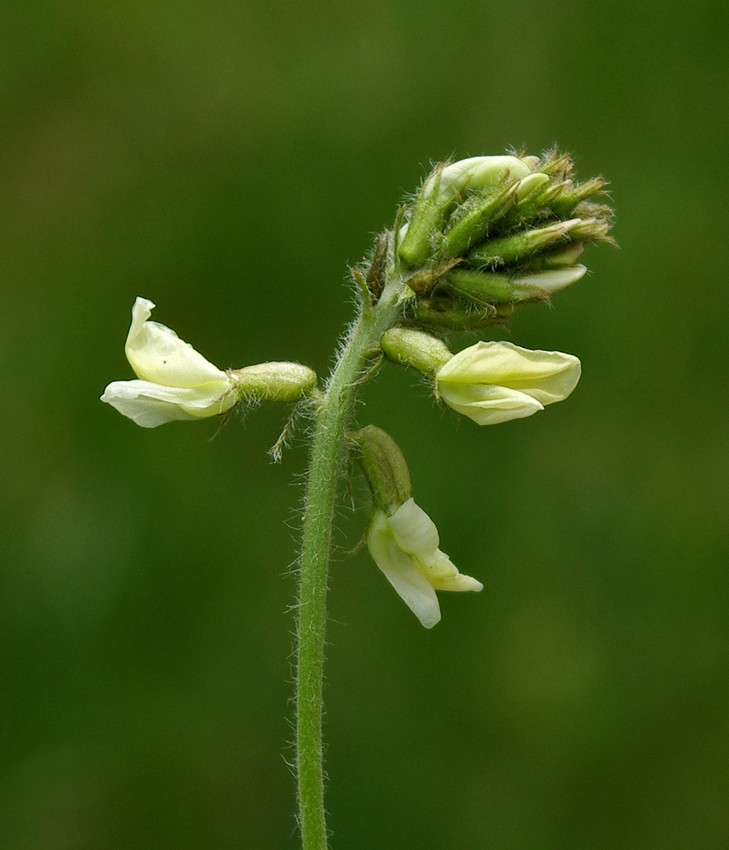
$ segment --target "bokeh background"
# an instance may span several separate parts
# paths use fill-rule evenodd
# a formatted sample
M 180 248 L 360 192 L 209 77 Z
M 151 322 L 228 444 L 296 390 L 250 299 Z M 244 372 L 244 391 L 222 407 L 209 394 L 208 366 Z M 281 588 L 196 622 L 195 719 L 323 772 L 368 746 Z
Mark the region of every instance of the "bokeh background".
M 423 631 L 362 550 L 350 557 L 366 526 L 366 504 L 341 509 L 331 587 L 326 733 L 333 847 L 349 850 L 627 850 L 729 847 L 729 629 L 727 248 L 728 5 L 705 0 L 686 7 L 657 0 L 496 4 L 426 0 L 98 2 L 5 4 L 0 19 L 0 357 L 2 404 L 0 623 L 0 846 L 15 850 L 263 850 L 296 847 L 290 750 L 293 563 L 306 455 L 300 438 L 277 466 L 266 455 L 286 418 L 281 409 L 264 409 L 221 429 L 212 421 L 143 431 L 96 400 L 108 381 L 132 377 L 122 352 L 132 301 L 141 294 L 157 302 L 156 316 L 224 368 L 289 357 L 324 372 L 352 305 L 343 278 L 434 159 L 561 145 L 575 154 L 580 177 L 603 173 L 610 179 L 621 249 L 589 249 L 590 276 L 547 307 L 529 307 L 515 317 L 508 337 L 523 345 L 577 353 L 585 375 L 572 399 L 528 420 L 484 429 L 438 410 L 414 375 L 390 368 L 364 394 L 358 417 L 392 432 L 409 458 L 417 501 L 438 521 L 444 550 L 486 586 L 481 596 L 445 596 L 440 626 Z

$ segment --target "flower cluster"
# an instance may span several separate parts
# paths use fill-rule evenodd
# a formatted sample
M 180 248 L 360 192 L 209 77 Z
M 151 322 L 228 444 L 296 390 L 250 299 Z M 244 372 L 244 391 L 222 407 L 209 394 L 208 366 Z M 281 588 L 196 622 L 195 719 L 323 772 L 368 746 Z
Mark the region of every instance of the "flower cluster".
M 142 427 L 151 428 L 173 420 L 196 420 L 228 413 L 237 403 L 296 402 L 304 398 L 316 399 L 326 412 L 328 396 L 339 394 L 344 417 L 351 411 L 342 401 L 368 373 L 368 360 L 379 364 L 380 352 L 390 361 L 418 369 L 430 381 L 436 400 L 482 426 L 528 417 L 571 394 L 580 378 L 581 364 L 575 356 L 555 351 L 529 350 L 507 342 L 479 341 L 454 354 L 441 337 L 451 331 L 473 331 L 504 322 L 521 303 L 544 300 L 583 277 L 587 268 L 579 262 L 585 244 L 610 240 L 611 210 L 598 200 L 606 185 L 601 177 L 578 183 L 570 158 L 553 150 L 543 156 L 480 156 L 438 165 L 423 183 L 413 200 L 400 211 L 393 229 L 378 236 L 367 265 L 354 273 L 362 298 L 357 327 L 366 329 L 362 339 L 352 330 L 344 347 L 360 344 L 358 367 L 338 387 L 331 376 L 324 393 L 319 391 L 315 372 L 296 362 L 268 362 L 237 369 L 220 370 L 167 327 L 150 320 L 154 303 L 141 297 L 135 301 L 124 351 L 137 379 L 110 383 L 100 398 Z M 367 541 L 372 558 L 424 627 L 431 628 L 441 619 L 437 591 L 480 591 L 482 583 L 460 572 L 441 549 L 436 525 L 413 500 L 406 462 L 394 439 L 372 424 L 348 435 L 374 496 Z M 328 429 L 319 429 L 316 434 L 325 440 Z

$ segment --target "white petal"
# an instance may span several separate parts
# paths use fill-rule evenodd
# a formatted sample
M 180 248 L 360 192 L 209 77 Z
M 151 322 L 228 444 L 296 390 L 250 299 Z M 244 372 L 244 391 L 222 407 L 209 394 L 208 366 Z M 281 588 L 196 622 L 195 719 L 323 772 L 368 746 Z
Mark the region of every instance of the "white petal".
M 396 542 L 404 552 L 413 554 L 430 553 L 438 549 L 439 538 L 436 526 L 427 514 L 410 497 L 389 519 L 389 524 Z
M 226 379 L 225 373 L 207 360 L 189 344 L 180 339 L 174 331 L 163 325 L 148 320 L 155 305 L 147 299 L 137 297 L 132 312 L 132 320 L 125 347 L 126 356 L 136 375 L 141 379 L 164 385 L 187 388 Z
M 538 188 L 549 181 L 549 176 L 540 172 L 534 172 L 519 180 L 515 187 L 514 191 L 517 201 L 522 201 Z
M 498 424 L 515 419 L 526 418 L 543 409 L 543 405 L 527 394 L 500 386 L 438 382 L 439 397 L 449 406 L 457 412 L 470 418 L 480 425 Z
M 417 566 L 413 558 L 402 551 L 397 545 L 391 532 L 387 518 L 382 513 L 378 513 L 373 520 L 368 536 L 368 548 L 373 559 L 399 595 L 425 628 L 433 628 L 440 620 L 440 609 L 435 590 Z
M 561 290 L 580 280 L 587 272 L 587 266 L 579 264 L 573 266 L 551 269 L 532 274 L 519 277 L 513 280 L 513 284 L 518 287 L 535 288 L 549 293 L 553 293 Z
M 506 178 L 525 178 L 530 172 L 530 166 L 516 157 L 508 156 L 479 156 L 459 160 L 442 169 L 438 186 L 438 196 L 441 201 L 451 197 L 463 189 L 480 189 L 498 186 Z M 424 191 L 426 195 L 432 191 L 436 184 L 437 177 L 433 177 L 426 185 Z
M 212 383 L 200 388 L 172 388 L 141 380 L 113 382 L 106 387 L 101 399 L 142 427 L 153 428 L 170 421 L 199 419 L 220 414 L 230 409 L 236 401 L 236 397 L 226 382 Z

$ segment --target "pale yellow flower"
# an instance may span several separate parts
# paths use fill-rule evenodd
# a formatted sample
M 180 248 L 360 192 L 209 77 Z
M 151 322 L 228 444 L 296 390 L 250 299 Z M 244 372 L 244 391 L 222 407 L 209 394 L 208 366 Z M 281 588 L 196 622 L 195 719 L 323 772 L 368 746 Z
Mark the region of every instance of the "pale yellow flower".
M 389 516 L 381 509 L 375 510 L 367 538 L 368 548 L 373 559 L 397 592 L 426 629 L 437 625 L 441 617 L 436 591 L 480 591 L 483 585 L 474 578 L 461 574 L 446 554 L 439 549 L 439 536 L 436 526 L 424 511 L 410 498 Z
M 437 395 L 450 407 L 481 425 L 495 424 L 532 415 L 548 405 L 566 399 L 576 386 L 581 374 L 581 364 L 577 357 L 559 352 L 524 349 L 508 342 L 480 342 L 459 352 L 435 373 Z
M 132 320 L 125 346 L 125 354 L 138 380 L 112 382 L 100 398 L 142 427 L 152 428 L 173 420 L 191 420 L 214 416 L 228 411 L 238 400 L 236 380 L 232 373 L 221 370 L 207 360 L 189 344 L 180 339 L 174 331 L 163 325 L 149 320 L 154 304 L 149 300 L 138 297 L 133 305 Z

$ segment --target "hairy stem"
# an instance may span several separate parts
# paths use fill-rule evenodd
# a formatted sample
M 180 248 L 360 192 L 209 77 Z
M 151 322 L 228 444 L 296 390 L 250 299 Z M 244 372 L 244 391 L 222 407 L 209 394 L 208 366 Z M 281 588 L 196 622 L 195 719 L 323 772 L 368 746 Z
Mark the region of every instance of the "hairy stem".
M 346 437 L 358 385 L 368 362 L 378 353 L 380 336 L 395 320 L 400 308 L 400 298 L 403 287 L 399 278 L 392 276 L 376 306 L 363 310 L 350 331 L 332 373 L 316 416 L 314 436 L 312 442 L 305 502 L 299 580 L 296 659 L 296 764 L 298 784 L 298 816 L 304 850 L 326 850 L 328 845 L 325 812 L 322 732 L 324 655 L 326 624 L 326 598 L 335 500 L 346 449 Z

